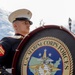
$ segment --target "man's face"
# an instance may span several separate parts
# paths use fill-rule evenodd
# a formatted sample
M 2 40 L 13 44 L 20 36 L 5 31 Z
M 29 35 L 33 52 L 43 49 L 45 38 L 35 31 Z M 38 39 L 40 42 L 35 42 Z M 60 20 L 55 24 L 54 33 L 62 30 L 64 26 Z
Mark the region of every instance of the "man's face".
M 28 34 L 30 29 L 30 25 L 29 21 L 17 21 L 16 23 L 16 27 L 17 33 L 24 35 Z

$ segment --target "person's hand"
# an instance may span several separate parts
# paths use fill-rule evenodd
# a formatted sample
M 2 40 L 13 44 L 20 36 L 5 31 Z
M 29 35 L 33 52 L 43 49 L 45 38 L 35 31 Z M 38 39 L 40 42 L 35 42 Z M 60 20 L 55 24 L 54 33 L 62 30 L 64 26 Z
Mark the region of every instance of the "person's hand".
M 4 67 L 0 67 L 0 75 L 13 75 L 11 73 L 7 72 L 5 68 Z

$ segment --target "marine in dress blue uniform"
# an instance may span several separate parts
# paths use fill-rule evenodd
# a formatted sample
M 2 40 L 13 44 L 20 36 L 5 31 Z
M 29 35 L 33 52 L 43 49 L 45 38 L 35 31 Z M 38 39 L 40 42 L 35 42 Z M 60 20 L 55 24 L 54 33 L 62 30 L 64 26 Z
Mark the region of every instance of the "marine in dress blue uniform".
M 12 68 L 12 63 L 13 57 L 18 46 L 25 35 L 22 34 L 17 31 L 16 33 L 15 31 L 15 35 L 10 37 L 5 37 L 1 39 L 0 44 L 0 75 L 11 75 L 10 73 L 7 73 L 3 67 L 8 68 Z M 29 22 L 30 25 L 32 25 L 32 21 L 30 21 L 30 20 L 32 16 L 31 10 L 30 12 L 28 9 L 20 9 L 18 10 L 17 10 L 11 13 L 8 18 L 11 23 L 13 24 L 17 21 L 22 21 Z M 16 28 L 15 27 L 15 29 L 16 29 Z M 5 73 L 6 74 L 4 74 L 4 73 Z

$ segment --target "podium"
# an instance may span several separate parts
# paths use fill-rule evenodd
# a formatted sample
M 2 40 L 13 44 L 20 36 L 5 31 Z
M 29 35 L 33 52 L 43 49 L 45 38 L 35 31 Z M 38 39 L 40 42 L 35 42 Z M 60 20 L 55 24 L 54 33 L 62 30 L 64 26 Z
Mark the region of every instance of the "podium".
M 65 28 L 61 26 L 53 25 L 44 25 L 46 26 L 42 26 L 34 30 L 27 35 L 22 41 L 18 47 L 15 54 L 12 65 L 13 69 L 12 70 L 13 75 L 75 75 L 75 64 L 74 66 L 75 60 L 75 39 L 74 34 L 69 31 Z

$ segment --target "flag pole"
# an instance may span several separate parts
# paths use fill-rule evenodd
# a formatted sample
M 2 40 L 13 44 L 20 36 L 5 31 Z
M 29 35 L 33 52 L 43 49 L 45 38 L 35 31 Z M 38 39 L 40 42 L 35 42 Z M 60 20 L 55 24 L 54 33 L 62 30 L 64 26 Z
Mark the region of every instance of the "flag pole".
M 69 28 L 70 32 L 71 30 L 72 21 L 70 17 L 68 20 Z

